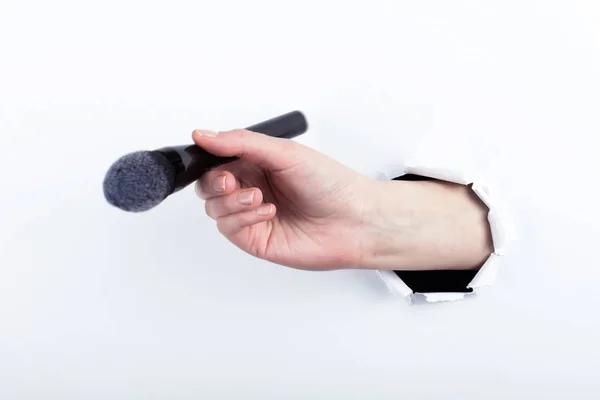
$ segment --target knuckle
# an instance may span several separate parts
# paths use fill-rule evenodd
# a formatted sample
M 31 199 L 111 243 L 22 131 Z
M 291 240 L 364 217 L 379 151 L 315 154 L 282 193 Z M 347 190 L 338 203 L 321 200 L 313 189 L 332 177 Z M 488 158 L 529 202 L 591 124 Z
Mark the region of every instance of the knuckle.
M 199 196 L 206 199 L 209 196 L 210 192 L 210 180 L 209 174 L 204 174 L 198 182 L 198 190 Z
M 200 199 L 204 199 L 204 195 L 202 187 L 202 183 L 201 180 L 197 180 L 194 185 L 194 190 L 196 194 Z
M 231 135 L 232 135 L 239 139 L 244 139 L 250 135 L 250 131 L 249 131 L 245 129 L 235 129 L 231 131 L 230 130 Z
M 217 220 L 217 228 L 220 234 L 221 233 L 223 235 L 227 235 L 228 233 L 227 223 L 225 219 L 221 218 Z
M 217 217 L 215 210 L 215 206 L 214 203 L 216 203 L 212 200 L 207 200 L 205 203 L 205 212 L 210 218 L 214 219 L 218 218 Z
M 238 226 L 242 226 L 245 222 L 246 218 L 245 217 L 245 213 L 237 213 L 239 214 L 235 214 L 235 219 L 236 223 Z
M 294 146 L 295 142 L 288 140 L 283 139 L 277 141 L 277 147 L 278 147 L 277 151 L 284 154 L 289 155 L 293 155 L 291 154 L 295 153 L 296 147 Z

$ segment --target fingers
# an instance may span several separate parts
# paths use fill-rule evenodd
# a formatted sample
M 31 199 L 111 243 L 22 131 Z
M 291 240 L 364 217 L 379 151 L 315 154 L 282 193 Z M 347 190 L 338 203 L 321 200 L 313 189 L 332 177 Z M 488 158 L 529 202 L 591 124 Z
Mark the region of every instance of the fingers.
M 232 236 L 243 230 L 243 229 L 256 224 L 270 220 L 275 216 L 276 210 L 275 206 L 272 204 L 263 204 L 254 210 L 241 212 L 218 218 L 217 223 L 218 230 L 225 236 Z
M 206 200 L 205 205 L 206 214 L 211 218 L 216 220 L 218 229 L 224 235 L 231 236 L 252 225 L 272 219 L 277 211 L 274 204 L 262 204 L 264 199 L 262 191 L 257 188 L 241 188 L 240 182 L 230 171 L 215 169 L 205 173 L 196 183 L 195 190 L 199 197 Z
M 273 170 L 285 169 L 301 161 L 302 155 L 306 150 L 303 146 L 298 143 L 291 140 L 274 137 L 241 129 L 223 132 L 215 132 L 203 130 L 195 130 L 192 135 L 194 142 L 199 146 L 211 153 L 220 156 L 228 157 L 235 156 L 263 168 Z
M 252 188 L 250 189 L 245 189 L 237 190 L 232 193 L 227 195 L 214 197 L 206 201 L 205 204 L 206 214 L 211 218 L 216 219 L 238 213 L 256 209 L 262 204 L 263 198 L 261 190 L 257 188 Z
M 220 170 L 211 170 L 206 173 L 196 182 L 195 189 L 197 195 L 204 200 L 208 200 L 217 196 L 221 196 L 229 194 L 240 188 L 240 183 L 231 172 Z

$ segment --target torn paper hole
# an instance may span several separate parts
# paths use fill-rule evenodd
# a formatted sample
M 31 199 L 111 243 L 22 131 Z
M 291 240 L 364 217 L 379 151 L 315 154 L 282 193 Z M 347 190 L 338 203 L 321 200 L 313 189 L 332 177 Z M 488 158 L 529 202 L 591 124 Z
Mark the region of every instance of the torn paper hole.
M 499 257 L 505 254 L 506 248 L 512 241 L 516 240 L 516 231 L 512 219 L 499 203 L 498 199 L 488 185 L 484 184 L 480 176 L 473 180 L 473 176 L 462 171 L 455 171 L 442 166 L 413 161 L 406 162 L 404 172 L 469 186 L 474 192 L 489 209 L 488 217 L 494 250 L 485 263 L 466 286 L 467 292 L 416 292 L 393 271 L 387 271 L 383 270 L 378 272 L 390 292 L 405 298 L 412 304 L 419 302 L 426 302 L 430 303 L 463 299 L 468 296 L 477 294 L 477 289 L 493 284 L 497 275 Z

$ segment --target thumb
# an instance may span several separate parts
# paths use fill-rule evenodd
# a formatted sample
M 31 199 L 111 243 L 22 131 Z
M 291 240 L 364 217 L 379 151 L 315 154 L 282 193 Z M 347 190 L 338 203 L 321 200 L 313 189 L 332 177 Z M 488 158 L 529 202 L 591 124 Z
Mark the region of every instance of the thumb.
M 301 145 L 289 139 L 278 138 L 255 132 L 243 129 L 220 132 L 216 132 L 205 130 L 197 130 L 193 131 L 192 137 L 195 144 L 212 154 L 225 157 L 237 157 L 250 163 L 269 170 L 276 170 L 285 169 L 292 166 L 300 161 L 302 150 Z

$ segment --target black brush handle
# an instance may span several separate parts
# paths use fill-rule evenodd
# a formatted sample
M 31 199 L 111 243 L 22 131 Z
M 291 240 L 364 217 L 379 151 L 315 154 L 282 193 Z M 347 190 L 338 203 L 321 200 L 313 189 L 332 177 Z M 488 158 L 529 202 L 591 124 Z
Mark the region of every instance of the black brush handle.
M 308 124 L 304 115 L 299 111 L 293 111 L 265 121 L 261 122 L 245 129 L 255 132 L 261 133 L 270 136 L 281 138 L 292 139 L 306 132 L 308 128 Z
M 176 178 L 174 192 L 181 190 L 198 179 L 206 172 L 216 167 L 238 159 L 237 157 L 222 157 L 211 154 L 198 146 L 194 144 L 192 145 L 186 145 L 167 147 L 156 150 L 167 157 L 176 170 Z M 251 126 L 245 129 L 255 132 L 274 137 L 291 139 L 305 133 L 308 129 L 308 124 L 304 115 L 299 111 L 293 111 Z

